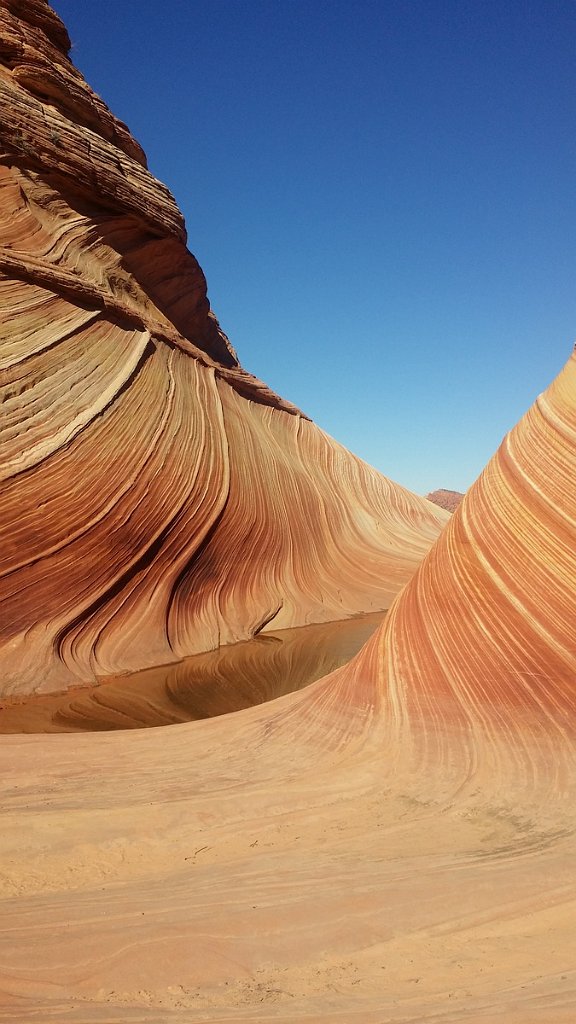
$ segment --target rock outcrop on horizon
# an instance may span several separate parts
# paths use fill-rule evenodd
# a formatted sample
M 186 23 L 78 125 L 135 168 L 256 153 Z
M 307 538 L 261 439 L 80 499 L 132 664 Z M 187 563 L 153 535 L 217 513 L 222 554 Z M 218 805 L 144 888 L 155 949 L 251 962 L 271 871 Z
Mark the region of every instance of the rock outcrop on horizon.
M 427 494 L 426 498 L 430 501 L 449 512 L 453 513 L 457 508 L 465 495 L 461 492 L 444 489 L 438 489 Z
M 284 628 L 387 607 L 441 530 L 446 518 L 431 504 L 383 477 L 332 440 L 295 408 L 241 368 L 229 342 L 209 308 L 203 271 L 186 247 L 183 219 L 169 191 L 148 172 L 142 150 L 69 62 L 67 31 L 44 2 L 14 2 L 0 11 L 0 88 L 4 112 L 0 129 L 0 299 L 4 313 L 0 352 L 0 386 L 2 390 L 0 523 L 4 539 L 0 569 L 2 694 L 48 691 L 177 659 L 274 628 Z
M 576 1019 L 576 355 L 506 438 L 398 597 L 379 631 L 350 662 L 306 689 L 218 718 L 169 727 L 93 734 L 3 736 L 0 744 L 0 1024 L 571 1024 Z M 20 278 L 8 276 L 3 285 L 14 296 L 9 324 L 29 325 L 22 337 L 22 370 L 34 367 L 75 337 L 63 387 L 55 361 L 17 379 L 12 435 L 18 437 L 23 396 L 30 395 L 27 447 L 13 447 L 15 461 L 37 451 L 7 483 L 13 527 L 38 544 L 39 560 L 13 570 L 22 609 L 52 599 L 55 612 L 22 630 L 37 668 L 44 667 L 54 680 L 53 623 L 65 623 L 56 652 L 62 666 L 90 665 L 118 657 L 124 635 L 129 646 L 139 613 L 153 635 L 160 607 L 173 589 L 169 558 L 183 552 L 194 514 L 208 524 L 218 503 L 218 481 L 229 471 L 229 496 L 215 526 L 208 526 L 197 557 L 208 558 L 180 593 L 176 619 L 194 601 L 193 580 L 205 602 L 205 637 L 241 596 L 253 617 L 261 585 L 273 610 L 280 563 L 290 596 L 289 619 L 297 607 L 311 618 L 321 599 L 335 606 L 335 589 L 344 585 L 343 615 L 366 597 L 378 605 L 378 573 L 385 596 L 406 577 L 439 523 L 449 517 L 368 470 L 279 400 L 265 392 L 249 401 L 225 340 L 205 339 L 204 354 L 193 355 L 157 337 L 145 321 L 119 319 L 56 289 L 48 254 L 91 266 L 88 251 L 102 252 L 102 224 L 117 213 L 72 212 L 60 179 L 52 196 L 39 170 L 7 164 L 14 202 L 28 225 Z M 143 436 L 141 456 L 162 452 L 140 495 L 159 530 L 144 563 L 128 558 L 110 593 L 107 561 L 126 536 L 106 535 L 103 526 L 115 522 L 120 535 L 128 522 L 135 547 L 140 544 L 139 501 L 125 506 L 126 516 L 105 518 L 111 494 L 136 487 L 136 466 L 121 472 L 113 461 L 135 419 Z M 49 529 L 65 531 L 71 523 L 56 514 L 70 454 L 82 445 L 74 484 L 77 516 L 90 495 L 94 518 L 78 523 L 78 548 L 48 546 Z M 273 535 L 278 553 L 263 575 L 221 576 L 233 556 L 242 558 L 242 516 L 254 508 L 256 535 L 245 540 L 258 556 Z M 41 0 L 3 10 L 27 12 L 32 37 L 44 27 L 62 50 L 62 30 Z M 64 575 L 85 554 L 85 587 L 96 586 L 101 598 L 87 615 Z M 200 425 L 192 500 L 180 457 L 191 419 Z M 322 520 L 317 531 L 318 489 L 326 501 L 336 478 L 348 481 L 337 499 L 342 522 Z M 310 547 L 286 556 L 286 536 L 299 543 L 305 515 L 287 523 L 286 509 L 305 508 Z M 146 361 L 118 388 L 127 361 L 149 334 Z M 32 278 L 29 248 L 46 249 L 38 265 L 50 264 L 42 286 Z M 142 212 L 122 212 L 120 239 L 141 224 Z M 237 461 L 220 456 L 224 438 L 247 454 Z M 35 481 L 37 505 L 26 507 L 21 482 Z M 178 494 L 169 533 L 161 532 L 167 504 Z M 66 418 L 70 406 L 88 422 L 77 431 Z M 104 393 L 111 398 L 94 420 L 89 415 Z M 384 529 L 375 533 L 374 502 L 379 502 Z M 31 180 L 43 196 L 36 206 L 29 191 Z M 211 472 L 201 471 L 207 444 Z M 12 357 L 20 334 L 9 333 Z

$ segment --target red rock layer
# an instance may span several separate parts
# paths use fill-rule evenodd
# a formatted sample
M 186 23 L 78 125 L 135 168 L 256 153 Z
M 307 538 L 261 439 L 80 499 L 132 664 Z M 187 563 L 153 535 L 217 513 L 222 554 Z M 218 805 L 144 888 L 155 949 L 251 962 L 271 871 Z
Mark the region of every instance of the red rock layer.
M 464 495 L 460 492 L 443 489 L 438 489 L 426 495 L 427 499 L 450 512 L 454 512 L 459 505 Z
M 5 4 L 0 13 L 0 94 L 5 112 L 0 127 L 0 300 L 4 314 L 0 346 L 0 387 L 2 392 L 0 524 L 5 541 L 0 557 L 2 693 L 57 689 L 101 676 L 167 662 L 272 628 L 330 620 L 385 606 L 406 581 L 443 525 L 443 516 L 432 505 L 383 478 L 345 450 L 244 370 L 209 308 L 203 274 L 185 244 L 184 224 L 172 196 L 147 170 L 141 148 L 89 88 L 67 58 L 67 32 L 44 2 Z

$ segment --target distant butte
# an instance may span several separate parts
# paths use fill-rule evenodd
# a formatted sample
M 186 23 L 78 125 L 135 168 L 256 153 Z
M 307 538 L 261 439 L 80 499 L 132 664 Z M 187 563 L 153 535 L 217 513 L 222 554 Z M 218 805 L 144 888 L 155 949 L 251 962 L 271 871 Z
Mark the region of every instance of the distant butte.
M 3 735 L 0 750 L 0 1020 L 6 1024 L 196 1024 L 571 1024 L 576 1018 L 576 356 L 508 436 L 452 516 L 373 471 L 244 370 L 208 306 L 203 273 L 185 245 L 185 227 L 172 195 L 147 172 L 142 150 L 69 63 L 67 30 L 43 0 L 5 0 L 0 10 L 0 89 L 3 99 L 0 219 L 2 458 L 0 579 L 3 693 L 49 692 L 146 665 L 176 662 L 185 654 L 276 629 L 391 607 L 384 623 L 351 661 L 303 689 L 247 709 L 169 727 L 55 735 Z M 133 716 L 127 691 L 115 712 Z M 178 703 L 178 671 L 170 681 Z
M 444 489 L 438 489 L 426 495 L 427 499 L 442 508 L 451 513 L 455 511 L 464 497 L 462 492 Z

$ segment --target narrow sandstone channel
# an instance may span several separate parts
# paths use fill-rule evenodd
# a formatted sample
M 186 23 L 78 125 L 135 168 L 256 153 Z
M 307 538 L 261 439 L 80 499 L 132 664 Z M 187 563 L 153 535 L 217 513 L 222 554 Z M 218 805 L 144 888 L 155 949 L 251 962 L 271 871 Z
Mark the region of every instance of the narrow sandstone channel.
M 38 696 L 18 701 L 0 700 L 0 733 L 44 733 L 115 730 L 154 727 L 217 716 L 259 704 L 304 687 L 350 660 L 360 649 L 384 618 L 384 613 L 378 612 L 344 620 L 262 634 L 250 641 L 231 645 L 172 664 L 102 681 L 97 685 L 54 695 Z

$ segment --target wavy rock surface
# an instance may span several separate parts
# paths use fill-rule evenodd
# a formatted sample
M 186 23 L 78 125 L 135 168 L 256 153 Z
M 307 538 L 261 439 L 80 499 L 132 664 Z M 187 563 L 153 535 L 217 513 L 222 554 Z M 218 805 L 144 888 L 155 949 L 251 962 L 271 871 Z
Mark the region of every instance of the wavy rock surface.
M 0 1019 L 7 1022 L 245 1022 L 279 1021 L 423 1024 L 571 1024 L 576 1015 L 574 728 L 576 676 L 576 358 L 504 442 L 390 612 L 383 627 L 349 665 L 299 692 L 232 715 L 161 729 L 87 735 L 3 737 L 0 761 L 3 794 Z
M 0 753 L 1 794 L 0 1021 L 159 1024 L 166 1022 L 286 1022 L 366 1024 L 573 1024 L 576 1014 L 574 727 L 576 676 L 576 361 L 575 357 L 505 441 L 391 610 L 383 627 L 349 665 L 301 691 L 235 714 L 163 729 L 86 735 L 3 737 Z M 260 422 L 283 423 L 273 406 L 257 405 Z M 227 382 L 231 408 L 245 401 Z
M 183 220 L 169 191 L 148 173 L 141 148 L 86 84 L 67 58 L 67 31 L 44 2 L 5 3 L 0 14 L 0 91 L 4 112 L 0 129 L 0 300 L 4 314 L 0 342 L 0 381 L 3 409 L 0 425 L 0 522 L 5 542 L 0 557 L 2 693 L 11 694 L 52 690 L 180 658 L 249 636 L 265 628 L 285 628 L 384 608 L 410 576 L 446 520 L 432 505 L 382 477 L 348 452 L 244 370 L 209 308 L 203 273 L 186 247 Z

